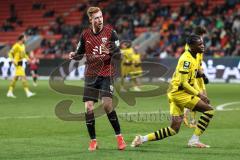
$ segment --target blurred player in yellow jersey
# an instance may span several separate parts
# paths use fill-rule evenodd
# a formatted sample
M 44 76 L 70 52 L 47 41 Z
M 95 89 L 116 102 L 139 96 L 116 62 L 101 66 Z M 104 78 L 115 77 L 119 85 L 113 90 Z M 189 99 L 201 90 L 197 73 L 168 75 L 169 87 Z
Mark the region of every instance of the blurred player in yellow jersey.
M 203 59 L 203 53 L 198 53 L 197 56 L 197 60 L 199 65 L 198 66 L 197 80 L 198 88 L 199 86 L 199 91 L 205 95 L 206 97 L 207 95 L 205 84 L 207 84 L 209 82 L 207 77 L 205 75 L 203 71 L 202 63 Z M 194 111 L 190 111 L 189 109 L 185 108 L 184 111 L 184 123 L 187 127 L 192 128 L 196 127 L 196 112 Z M 199 35 L 203 40 L 203 35 L 206 34 L 206 30 L 205 28 L 201 26 L 197 26 L 194 31 L 194 34 Z M 185 50 L 188 50 L 189 48 L 187 44 L 185 46 Z M 190 119 L 190 123 L 189 121 Z
M 132 74 L 136 76 L 138 76 L 142 74 L 141 59 L 141 55 L 139 53 L 135 52 L 132 58 L 133 66 L 133 70 Z
M 16 97 L 13 93 L 14 88 L 16 83 L 19 78 L 22 80 L 22 84 L 27 97 L 31 97 L 35 95 L 35 93 L 33 93 L 29 90 L 27 81 L 24 68 L 22 66 L 23 60 L 24 58 L 28 60 L 29 60 L 29 58 L 27 54 L 26 55 L 25 46 L 26 37 L 25 35 L 21 35 L 18 37 L 18 41 L 14 44 L 9 53 L 9 56 L 13 63 L 15 67 L 15 74 L 12 81 L 11 81 L 8 92 L 7 93 L 7 97 L 16 98 Z
M 136 53 L 134 49 L 131 46 L 131 42 L 123 42 L 121 45 L 121 51 L 123 55 L 123 58 L 121 64 L 121 90 L 124 91 L 125 91 L 124 82 L 125 78 L 128 77 L 130 78 L 130 80 L 133 84 L 133 89 L 136 91 L 140 91 L 139 84 L 137 78 L 137 77 L 141 75 L 142 71 L 141 64 L 141 58 L 140 54 Z
M 126 91 L 125 88 L 124 84 L 125 80 L 126 77 L 129 76 L 132 68 L 131 69 L 132 63 L 132 57 L 134 53 L 133 47 L 132 49 L 130 43 L 131 42 L 122 42 L 121 45 L 121 52 L 123 56 L 122 58 L 121 65 L 121 91 Z
M 202 114 L 199 119 L 193 135 L 188 143 L 188 147 L 207 148 L 211 146 L 204 144 L 199 141 L 199 136 L 203 134 L 212 118 L 214 114 L 214 111 L 212 107 L 209 103 L 209 99 L 203 94 L 199 91 L 199 87 L 198 87 L 196 78 L 199 64 L 197 60 L 197 53 L 204 53 L 204 46 L 203 41 L 201 37 L 196 35 L 190 35 L 187 41 L 188 45 L 189 45 L 189 49 L 182 54 L 178 61 L 178 63 L 170 84 L 168 92 L 168 96 L 170 108 L 171 121 L 171 125 L 167 127 L 161 129 L 155 132 L 142 136 L 140 135 L 136 136 L 132 143 L 131 147 L 136 147 L 148 141 L 152 141 L 161 140 L 167 137 L 172 136 L 178 133 L 180 129 L 181 124 L 183 120 L 184 110 L 185 106 L 191 110 L 201 112 Z

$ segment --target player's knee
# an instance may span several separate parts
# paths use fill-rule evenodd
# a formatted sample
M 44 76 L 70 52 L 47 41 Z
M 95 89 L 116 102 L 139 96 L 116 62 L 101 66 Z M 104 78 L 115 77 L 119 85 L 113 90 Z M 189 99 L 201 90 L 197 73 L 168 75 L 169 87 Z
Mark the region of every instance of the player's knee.
M 173 117 L 171 127 L 176 133 L 176 134 L 180 131 L 180 127 L 183 119 L 182 117 Z
M 92 113 L 94 109 L 94 104 L 91 102 L 85 102 L 85 107 L 86 113 Z
M 214 114 L 214 108 L 209 104 L 208 103 L 206 108 L 208 108 L 205 110 L 210 111 L 212 110 Z
M 175 132 L 177 134 L 180 130 L 180 125 L 176 124 L 172 124 L 171 127 Z
M 171 127 L 175 132 L 176 134 L 179 133 L 180 129 L 180 127 L 176 126 L 175 127 Z
M 106 113 L 111 113 L 113 109 L 112 104 L 113 103 L 107 102 L 103 102 L 103 104 L 102 104 L 104 109 Z
M 112 99 L 108 97 L 103 97 L 102 100 L 102 104 L 104 109 L 106 113 L 111 113 L 113 109 L 112 103 Z

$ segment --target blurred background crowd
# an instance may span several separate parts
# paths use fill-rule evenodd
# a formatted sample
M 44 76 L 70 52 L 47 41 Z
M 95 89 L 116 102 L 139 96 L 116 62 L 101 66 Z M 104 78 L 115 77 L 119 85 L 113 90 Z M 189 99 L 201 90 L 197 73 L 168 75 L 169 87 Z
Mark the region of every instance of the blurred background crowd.
M 68 3 L 65 1 L 59 1 L 59 3 L 52 3 L 47 0 L 43 1 L 35 2 L 29 1 L 25 8 L 31 11 L 28 13 L 37 13 L 40 20 L 35 23 L 28 24 L 28 19 L 23 16 L 24 13 L 18 12 L 18 6 L 10 2 L 8 5 L 8 13 L 5 19 L 1 20 L 0 35 L 4 32 L 11 33 L 17 33 L 17 28 L 22 28 L 25 33 L 30 36 L 41 35 L 43 38 L 38 48 L 34 50 L 35 54 L 44 55 L 53 55 L 60 56 L 74 50 L 78 41 L 80 35 L 83 29 L 89 26 L 88 18 L 86 14 L 86 8 L 92 5 L 100 6 L 103 10 L 105 24 L 111 24 L 116 30 L 121 41 L 126 40 L 133 40 L 143 33 L 148 32 L 159 32 L 159 40 L 152 46 L 147 48 L 143 58 L 154 58 L 179 57 L 184 49 L 185 40 L 186 36 L 190 34 L 196 26 L 203 26 L 207 29 L 207 33 L 204 37 L 204 41 L 207 49 L 205 55 L 217 57 L 228 56 L 240 56 L 240 0 L 177 0 L 172 0 L 172 2 L 165 0 L 145 0 L 141 1 L 135 0 L 94 0 L 90 1 L 72 0 L 68 1 L 74 5 L 68 7 L 67 11 L 61 11 L 56 5 Z M 31 7 L 27 8 L 30 2 Z M 11 43 L 10 39 L 7 43 Z M 0 3 L 5 2 L 1 0 Z M 44 22 L 42 25 L 40 22 Z

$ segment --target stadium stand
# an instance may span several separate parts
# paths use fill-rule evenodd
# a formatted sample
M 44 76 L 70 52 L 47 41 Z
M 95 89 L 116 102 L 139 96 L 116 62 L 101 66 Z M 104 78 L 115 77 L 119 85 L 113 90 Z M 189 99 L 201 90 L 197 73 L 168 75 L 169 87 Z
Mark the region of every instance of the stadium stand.
M 60 0 L 62 1 L 44 0 L 39 1 L 27 0 L 21 1 L 21 3 L 17 0 L 0 0 L 0 5 L 2 8 L 0 11 L 0 42 L 3 44 L 12 44 L 20 33 L 25 32 L 29 35 L 41 35 L 43 39 L 41 46 L 34 52 L 43 58 L 64 57 L 64 53 L 67 53 L 75 48 L 82 29 L 87 26 L 88 20 L 85 12 L 87 7 L 91 5 L 97 5 L 103 8 L 105 21 L 113 25 L 119 34 L 121 40 L 133 40 L 141 34 L 150 31 L 159 32 L 160 36 L 159 41 L 152 47 L 148 48 L 145 57 L 150 58 L 178 57 L 181 53 L 185 42 L 184 37 L 191 32 L 195 25 L 202 25 L 206 27 L 209 32 L 205 39 L 206 45 L 208 49 L 206 55 L 219 56 L 240 55 L 239 51 L 240 23 L 240 5 L 239 0 L 229 0 L 231 1 L 217 0 L 212 1 L 204 0 L 197 0 L 193 1 L 183 0 L 145 0 L 141 1 L 133 0 L 129 1 L 125 0 L 118 1 L 110 0 L 105 1 L 103 0 L 92 1 L 76 0 Z

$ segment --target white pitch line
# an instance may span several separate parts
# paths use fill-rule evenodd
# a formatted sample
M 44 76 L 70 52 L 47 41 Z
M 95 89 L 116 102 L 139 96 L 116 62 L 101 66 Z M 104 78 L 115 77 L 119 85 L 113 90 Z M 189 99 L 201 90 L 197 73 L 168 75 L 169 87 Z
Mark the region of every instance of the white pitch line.
M 221 111 L 225 111 L 236 110 L 240 110 L 240 109 L 236 108 L 235 109 L 231 108 L 232 109 L 226 109 L 225 107 L 237 104 L 240 104 L 240 101 L 236 102 L 231 102 L 222 104 L 216 107 L 216 110 Z

